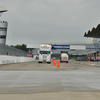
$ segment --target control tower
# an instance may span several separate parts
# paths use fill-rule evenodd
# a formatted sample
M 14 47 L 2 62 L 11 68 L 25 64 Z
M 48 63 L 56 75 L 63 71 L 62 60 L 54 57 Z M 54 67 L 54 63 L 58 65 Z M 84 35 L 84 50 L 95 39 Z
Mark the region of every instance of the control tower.
M 6 44 L 6 40 L 7 30 L 8 25 L 7 21 L 0 21 L 0 44 L 6 45 L 4 44 Z M 7 10 L 4 10 L 0 11 L 0 18 L 3 12 L 7 12 Z

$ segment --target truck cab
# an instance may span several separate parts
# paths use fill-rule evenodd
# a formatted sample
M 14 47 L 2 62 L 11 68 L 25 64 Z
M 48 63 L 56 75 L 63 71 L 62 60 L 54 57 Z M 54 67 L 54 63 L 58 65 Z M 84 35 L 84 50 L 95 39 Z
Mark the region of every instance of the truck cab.
M 46 62 L 47 63 L 51 63 L 51 53 L 52 55 L 51 49 L 51 45 L 44 44 L 40 44 L 40 47 L 38 52 L 39 54 L 39 58 L 38 63 Z

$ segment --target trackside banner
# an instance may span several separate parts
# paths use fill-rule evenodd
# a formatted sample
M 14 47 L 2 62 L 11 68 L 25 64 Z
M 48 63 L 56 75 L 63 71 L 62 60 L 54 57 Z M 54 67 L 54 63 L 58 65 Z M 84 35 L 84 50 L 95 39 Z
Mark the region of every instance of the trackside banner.
M 27 53 L 27 57 L 32 57 L 32 54 Z
M 52 47 L 52 49 L 70 49 L 70 45 L 51 45 Z

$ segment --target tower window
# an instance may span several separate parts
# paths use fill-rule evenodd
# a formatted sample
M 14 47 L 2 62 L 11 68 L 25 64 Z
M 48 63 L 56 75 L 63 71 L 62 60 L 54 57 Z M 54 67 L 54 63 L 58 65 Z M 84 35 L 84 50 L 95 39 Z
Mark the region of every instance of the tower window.
M 5 39 L 6 37 L 7 36 L 1 35 L 0 34 L 0 39 Z
M 0 31 L 7 31 L 7 28 L 0 28 Z

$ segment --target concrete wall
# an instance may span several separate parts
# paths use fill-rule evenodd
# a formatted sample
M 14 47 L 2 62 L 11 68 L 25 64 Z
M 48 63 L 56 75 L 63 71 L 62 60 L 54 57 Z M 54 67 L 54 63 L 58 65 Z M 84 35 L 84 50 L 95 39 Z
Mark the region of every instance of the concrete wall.
M 21 57 L 11 56 L 7 55 L 9 56 L 4 55 L 0 55 L 0 65 L 5 64 L 10 64 L 14 63 L 27 62 L 34 61 L 34 58 L 26 57 Z

